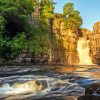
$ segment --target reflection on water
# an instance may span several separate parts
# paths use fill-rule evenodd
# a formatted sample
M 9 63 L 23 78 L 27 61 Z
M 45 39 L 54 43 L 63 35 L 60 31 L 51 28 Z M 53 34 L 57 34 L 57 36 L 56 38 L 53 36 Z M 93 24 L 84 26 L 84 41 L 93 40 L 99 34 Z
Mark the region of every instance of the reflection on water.
M 82 76 L 83 77 L 87 77 L 91 78 L 100 79 L 100 66 L 98 65 L 99 66 L 94 65 L 92 66 L 74 66 L 64 67 L 52 68 L 51 70 L 56 72 L 63 73 L 72 73 L 74 75 Z

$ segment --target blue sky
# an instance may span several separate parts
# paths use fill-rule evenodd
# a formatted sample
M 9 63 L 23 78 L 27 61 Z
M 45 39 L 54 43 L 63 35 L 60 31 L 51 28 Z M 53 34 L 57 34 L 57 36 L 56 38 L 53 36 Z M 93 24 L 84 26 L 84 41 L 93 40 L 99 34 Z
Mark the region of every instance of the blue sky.
M 95 22 L 100 21 L 100 0 L 53 0 L 53 1 L 58 3 L 55 5 L 55 12 L 58 13 L 62 13 L 63 11 L 63 7 L 65 3 L 69 3 L 70 2 L 74 3 L 74 8 L 79 11 L 80 11 L 80 15 L 81 15 L 83 20 L 83 24 L 82 27 L 85 28 L 92 30 L 93 30 L 93 26 Z

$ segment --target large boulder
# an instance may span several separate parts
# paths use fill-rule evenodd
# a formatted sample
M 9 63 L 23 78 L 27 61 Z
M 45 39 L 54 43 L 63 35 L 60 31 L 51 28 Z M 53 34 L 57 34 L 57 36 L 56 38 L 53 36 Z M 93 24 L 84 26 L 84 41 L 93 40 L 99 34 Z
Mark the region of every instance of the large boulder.
M 86 87 L 85 91 L 85 95 L 78 98 L 78 100 L 100 100 L 100 83 L 94 83 Z

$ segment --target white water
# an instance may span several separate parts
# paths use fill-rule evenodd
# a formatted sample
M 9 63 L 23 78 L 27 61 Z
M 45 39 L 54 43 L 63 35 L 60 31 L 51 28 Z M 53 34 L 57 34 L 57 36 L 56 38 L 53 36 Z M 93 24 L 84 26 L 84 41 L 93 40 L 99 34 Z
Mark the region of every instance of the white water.
M 35 80 L 32 80 L 27 82 L 21 83 L 19 83 L 17 82 L 12 85 L 11 85 L 8 83 L 4 83 L 0 88 L 1 95 L 2 93 L 7 94 L 19 94 L 32 93 L 36 94 L 37 92 L 42 90 L 42 84 L 40 84 L 38 85 Z M 2 91 L 1 92 L 1 90 L 2 90 Z
M 84 91 L 84 88 L 80 87 L 78 84 L 74 83 L 67 82 L 69 81 L 67 79 L 63 80 L 56 78 L 45 76 L 40 76 L 42 77 L 36 76 L 34 77 L 38 80 L 36 81 L 39 81 L 47 84 L 43 84 L 44 86 L 44 88 L 39 87 L 41 88 L 38 87 L 40 86 L 35 83 L 35 79 L 22 83 L 16 82 L 12 85 L 8 83 L 3 83 L 0 87 L 0 98 L 10 96 L 11 94 L 11 96 L 15 95 L 15 96 L 19 94 L 24 94 L 25 96 L 19 98 L 25 98 L 23 97 L 31 95 L 34 96 L 43 96 L 47 94 L 47 96 L 50 92 L 52 94 L 53 92 L 53 94 L 57 92 L 61 93 L 72 94 L 74 93 L 73 90 L 74 92 L 75 90 L 75 94 L 79 94 L 80 91 Z M 26 79 L 27 81 L 27 77 L 23 77 Z M 22 76 L 21 79 L 23 80 L 25 79 L 22 79 Z M 76 89 L 77 87 L 77 91 Z M 38 92 L 37 90 L 38 88 Z
M 86 40 L 86 39 L 82 37 L 83 38 L 79 38 L 77 45 L 77 49 L 79 57 L 79 64 L 82 65 L 92 65 L 93 64 L 91 58 L 89 54 L 90 53 L 89 50 L 90 52 L 89 44 L 90 40 Z

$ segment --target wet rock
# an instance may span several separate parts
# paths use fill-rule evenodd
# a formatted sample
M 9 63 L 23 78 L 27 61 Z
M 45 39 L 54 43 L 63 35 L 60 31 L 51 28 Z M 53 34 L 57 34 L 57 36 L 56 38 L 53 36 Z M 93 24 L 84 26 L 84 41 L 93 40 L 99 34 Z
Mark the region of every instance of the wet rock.
M 64 96 L 60 97 L 53 97 L 49 98 L 37 99 L 38 100 L 78 100 L 73 96 L 68 96 L 62 97 Z
M 79 100 L 100 100 L 100 97 L 99 96 L 91 95 L 85 95 L 87 96 L 82 96 L 77 99 Z
M 86 87 L 85 91 L 85 95 L 78 98 L 78 100 L 100 100 L 100 83 L 94 83 Z
M 77 97 L 71 96 L 58 96 L 46 97 L 38 98 L 30 97 L 22 99 L 20 99 L 20 96 L 23 96 L 21 95 L 19 96 L 13 97 L 14 96 L 10 97 L 9 97 L 5 99 L 6 98 L 0 99 L 1 100 L 77 100 Z
M 77 100 L 77 97 L 71 96 L 53 96 L 51 97 L 45 97 L 37 99 L 32 98 L 22 99 L 23 100 Z
M 94 83 L 92 84 L 87 87 L 86 86 L 85 93 L 87 96 L 88 94 L 91 95 L 95 94 L 100 95 L 100 83 Z

